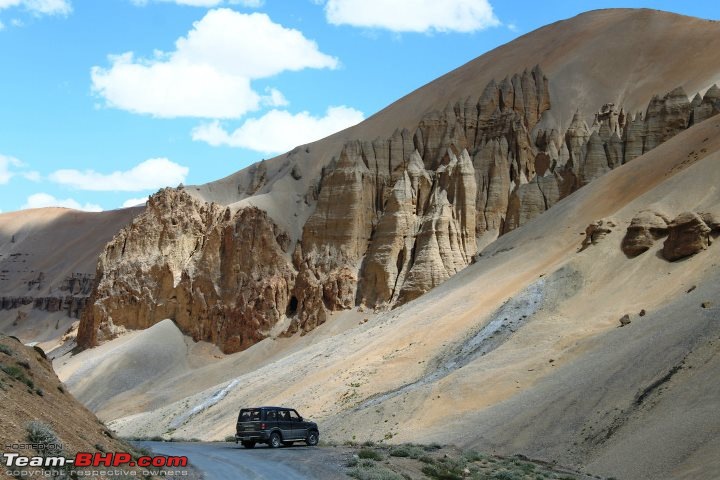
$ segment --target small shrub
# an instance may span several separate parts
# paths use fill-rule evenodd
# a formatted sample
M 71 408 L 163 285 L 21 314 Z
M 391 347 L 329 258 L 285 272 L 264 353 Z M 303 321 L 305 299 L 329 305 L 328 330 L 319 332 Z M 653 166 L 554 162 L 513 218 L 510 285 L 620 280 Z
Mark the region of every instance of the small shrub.
M 410 457 L 410 453 L 409 449 L 405 448 L 401 446 L 401 447 L 394 448 L 390 450 L 389 455 L 393 457 Z
M 227 442 L 235 442 L 236 440 L 235 436 L 233 435 L 229 435 L 225 437 L 224 441 Z
M 29 362 L 25 360 L 21 360 L 17 361 L 18 364 L 19 365 L 25 369 L 28 370 L 32 369 L 31 368 Z
M 14 351 L 7 346 L 3 344 L 0 344 L 0 353 L 3 353 L 7 355 L 12 356 Z
M 482 454 L 474 450 L 470 450 L 466 452 L 465 451 L 463 455 L 466 460 L 471 462 L 480 461 L 484 460 L 486 457 Z
M 11 377 L 27 385 L 30 389 L 34 389 L 34 384 L 31 379 L 28 378 L 23 370 L 16 366 L 11 366 L 0 364 L 0 370 L 1 370 Z
M 370 459 L 375 461 L 379 461 L 383 460 L 383 455 L 379 452 L 370 448 L 361 448 L 358 453 L 358 457 L 361 459 Z
M 415 445 L 409 444 L 405 444 L 394 447 L 390 450 L 389 455 L 395 457 L 407 457 L 417 459 L 423 456 L 424 450 L 420 447 Z
M 59 438 L 57 436 L 50 426 L 38 421 L 31 421 L 26 425 L 27 439 L 29 443 L 47 446 L 60 444 Z M 40 450 L 41 455 L 47 453 L 50 449 L 44 448 Z
M 43 389 L 37 388 L 35 389 L 35 393 L 39 396 L 43 397 L 44 395 Z
M 370 460 L 366 460 L 358 463 L 358 465 L 351 469 L 347 474 L 352 477 L 358 480 L 404 480 L 404 477 L 389 469 Z
M 499 472 L 494 474 L 492 478 L 496 480 L 522 480 L 522 477 L 515 473 L 508 471 L 502 471 L 504 472 Z
M 96 450 L 102 453 L 105 453 L 106 451 L 103 445 L 96 443 L 94 446 Z
M 463 480 L 463 473 L 445 469 L 442 465 L 426 465 L 421 469 L 422 473 L 429 477 L 433 479 L 442 480 Z

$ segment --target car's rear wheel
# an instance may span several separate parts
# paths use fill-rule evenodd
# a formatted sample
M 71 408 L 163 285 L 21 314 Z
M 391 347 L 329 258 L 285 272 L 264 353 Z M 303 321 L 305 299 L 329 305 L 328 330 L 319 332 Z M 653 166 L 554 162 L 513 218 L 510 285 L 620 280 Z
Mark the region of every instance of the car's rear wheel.
M 242 441 L 242 443 L 243 447 L 247 449 L 251 449 L 255 447 L 256 443 L 255 441 Z
M 276 432 L 275 432 L 270 435 L 269 444 L 271 448 L 279 448 L 282 444 L 282 440 L 280 434 Z
M 314 431 L 310 431 L 307 436 L 306 439 L 306 444 L 309 446 L 315 446 L 317 445 L 319 440 L 319 436 L 318 432 Z

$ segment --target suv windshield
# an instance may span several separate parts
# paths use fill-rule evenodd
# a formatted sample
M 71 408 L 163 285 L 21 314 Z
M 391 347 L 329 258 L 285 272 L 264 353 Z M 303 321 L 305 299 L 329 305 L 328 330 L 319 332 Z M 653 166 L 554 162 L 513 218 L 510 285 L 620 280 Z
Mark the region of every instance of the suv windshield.
M 261 421 L 261 413 L 260 409 L 244 409 L 240 411 L 238 422 Z

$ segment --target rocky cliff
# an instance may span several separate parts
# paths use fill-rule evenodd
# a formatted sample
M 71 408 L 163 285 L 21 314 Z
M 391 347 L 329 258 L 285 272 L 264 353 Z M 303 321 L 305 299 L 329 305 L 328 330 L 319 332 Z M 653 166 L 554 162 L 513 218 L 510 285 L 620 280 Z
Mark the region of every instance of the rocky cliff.
M 111 241 L 101 255 L 90 306 L 83 315 L 78 340 L 83 347 L 113 336 L 115 327 L 144 328 L 171 317 L 186 334 L 218 344 L 227 353 L 246 348 L 276 329 L 289 334 L 309 331 L 326 321 L 328 312 L 359 306 L 387 309 L 418 297 L 467 266 L 480 247 L 528 222 L 576 190 L 613 169 L 644 154 L 701 119 L 717 112 L 717 86 L 691 101 L 681 87 L 651 99 L 645 112 L 630 114 L 612 103 L 597 106 L 594 115 L 577 110 L 564 130 L 551 110 L 550 81 L 539 66 L 500 80 L 492 80 L 473 97 L 461 99 L 439 111 L 426 112 L 413 130 L 399 128 L 386 138 L 348 141 L 323 169 L 318 181 L 302 196 L 315 207 L 298 235 L 283 229 L 263 210 L 249 205 L 234 208 L 203 202 L 182 189 L 165 189 L 152 197 L 145 211 Z M 245 193 L 252 196 L 266 183 L 267 170 L 264 163 L 255 166 Z M 297 165 L 286 170 L 296 181 L 300 175 Z M 584 116 L 594 119 L 589 127 Z

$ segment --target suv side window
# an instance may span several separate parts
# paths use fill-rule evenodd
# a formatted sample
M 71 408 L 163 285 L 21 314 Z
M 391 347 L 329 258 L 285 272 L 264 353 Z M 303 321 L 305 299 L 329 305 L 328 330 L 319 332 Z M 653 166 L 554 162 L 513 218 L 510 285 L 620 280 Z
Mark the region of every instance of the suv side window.
M 277 419 L 277 411 L 275 410 L 268 410 L 266 413 L 266 421 L 276 421 Z
M 258 409 L 242 409 L 240 413 L 238 421 L 243 422 L 256 421 L 260 421 L 261 411 Z
M 300 418 L 297 412 L 293 410 L 289 410 L 288 412 L 289 416 L 289 420 L 295 422 L 299 422 L 300 420 Z
M 278 420 L 283 421 L 288 421 L 289 419 L 288 412 L 285 410 L 282 410 L 278 411 Z

